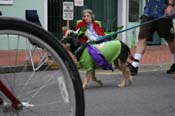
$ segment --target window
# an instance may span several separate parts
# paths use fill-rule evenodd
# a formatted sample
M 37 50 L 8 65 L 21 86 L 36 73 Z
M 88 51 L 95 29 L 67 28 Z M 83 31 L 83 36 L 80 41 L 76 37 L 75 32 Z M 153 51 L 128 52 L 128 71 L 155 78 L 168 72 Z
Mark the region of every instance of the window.
M 13 0 L 0 0 L 0 4 L 13 4 Z
M 140 5 L 139 7 L 139 1 L 141 0 L 129 0 L 129 22 L 138 22 L 139 20 L 139 9 Z

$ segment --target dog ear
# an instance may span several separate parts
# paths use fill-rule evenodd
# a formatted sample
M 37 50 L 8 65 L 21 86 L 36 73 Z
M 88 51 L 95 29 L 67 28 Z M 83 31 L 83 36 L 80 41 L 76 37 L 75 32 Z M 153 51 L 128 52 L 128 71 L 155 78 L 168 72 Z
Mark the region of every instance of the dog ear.
M 66 44 L 67 43 L 71 44 L 72 42 L 72 37 L 70 36 L 68 36 L 64 38 L 61 40 L 61 43 Z

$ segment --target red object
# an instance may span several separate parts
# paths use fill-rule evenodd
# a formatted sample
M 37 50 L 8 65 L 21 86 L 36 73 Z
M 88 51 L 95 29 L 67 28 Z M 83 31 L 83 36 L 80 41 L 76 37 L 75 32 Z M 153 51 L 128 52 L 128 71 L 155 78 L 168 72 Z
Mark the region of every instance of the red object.
M 101 36 L 105 35 L 104 31 L 103 30 L 99 24 L 97 22 L 93 21 L 92 24 L 93 24 L 93 28 L 97 33 L 97 34 Z M 76 25 L 76 30 L 82 27 L 87 27 L 87 23 L 84 21 L 80 21 L 82 22 L 78 23 L 77 27 Z M 83 37 L 79 38 L 79 42 L 80 40 L 83 44 L 84 43 L 89 39 L 85 36 L 81 36 Z
M 22 104 L 20 102 L 16 97 L 7 87 L 0 79 L 0 92 L 4 93 L 4 95 L 8 98 L 9 98 L 12 103 L 12 106 L 16 109 L 20 108 L 20 104 Z M 0 99 L 0 104 L 4 103 L 3 102 L 1 98 Z

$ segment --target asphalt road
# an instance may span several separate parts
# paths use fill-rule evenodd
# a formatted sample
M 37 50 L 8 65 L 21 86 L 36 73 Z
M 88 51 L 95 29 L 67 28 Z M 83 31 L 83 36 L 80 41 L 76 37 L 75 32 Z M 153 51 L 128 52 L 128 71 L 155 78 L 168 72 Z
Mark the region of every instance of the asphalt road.
M 84 116 L 175 116 L 175 101 L 174 103 L 175 97 L 175 80 L 174 80 L 172 75 L 167 75 L 165 69 L 159 68 L 155 68 L 147 70 L 143 68 L 144 69 L 140 69 L 139 75 L 133 78 L 135 83 L 131 86 L 127 86 L 124 88 L 119 88 L 118 89 L 117 84 L 120 80 L 122 75 L 118 70 L 113 73 L 109 71 L 97 71 L 97 78 L 102 80 L 104 84 L 103 86 L 100 86 L 93 82 L 90 83 L 90 87 L 86 90 L 85 89 L 86 111 L 86 115 Z M 80 72 L 82 79 L 83 79 L 85 75 L 85 71 L 80 71 Z
M 85 116 L 175 116 L 175 101 L 174 103 L 175 95 L 175 81 L 172 75 L 167 75 L 166 73 L 167 67 L 157 66 L 153 66 L 149 67 L 140 67 L 138 76 L 134 77 L 134 84 L 131 86 L 127 86 L 123 88 L 118 88 L 117 85 L 122 77 L 121 72 L 117 70 L 113 72 L 109 71 L 99 70 L 96 71 L 97 73 L 96 77 L 102 80 L 104 84 L 103 86 L 100 86 L 95 83 L 91 81 L 90 86 L 87 90 L 84 91 L 85 95 L 85 101 L 86 107 Z M 54 99 L 58 99 L 55 91 L 59 91 L 54 88 L 53 87 L 53 91 L 43 92 L 41 93 L 44 97 L 35 100 L 47 102 L 48 98 Z M 36 88 L 36 86 L 42 84 L 41 77 L 49 73 L 45 71 L 36 73 L 36 77 L 32 87 Z M 48 109 L 56 110 L 49 115 L 54 115 L 58 111 L 59 107 L 55 109 L 55 106 L 53 106 Z M 80 74 L 83 81 L 86 72 L 84 70 L 80 70 Z M 30 72 L 28 73 L 20 73 L 22 78 L 27 76 Z M 43 109 L 39 109 L 39 111 L 44 111 Z M 57 81 L 52 80 L 55 82 Z

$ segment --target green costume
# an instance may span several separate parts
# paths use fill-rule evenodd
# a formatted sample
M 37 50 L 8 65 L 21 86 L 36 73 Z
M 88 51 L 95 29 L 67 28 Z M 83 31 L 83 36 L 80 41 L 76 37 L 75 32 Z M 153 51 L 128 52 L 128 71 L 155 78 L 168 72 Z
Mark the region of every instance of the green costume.
M 95 47 L 99 50 L 100 50 L 100 51 L 109 63 L 112 64 L 115 59 L 119 56 L 121 49 L 121 44 L 119 40 L 112 40 L 114 41 L 109 41 L 98 44 L 94 44 Z M 88 52 L 87 48 L 85 48 L 83 52 L 81 57 L 80 58 L 79 62 L 80 66 L 88 71 L 95 70 L 97 68 L 99 68 L 96 64 L 92 57 L 91 56 Z

